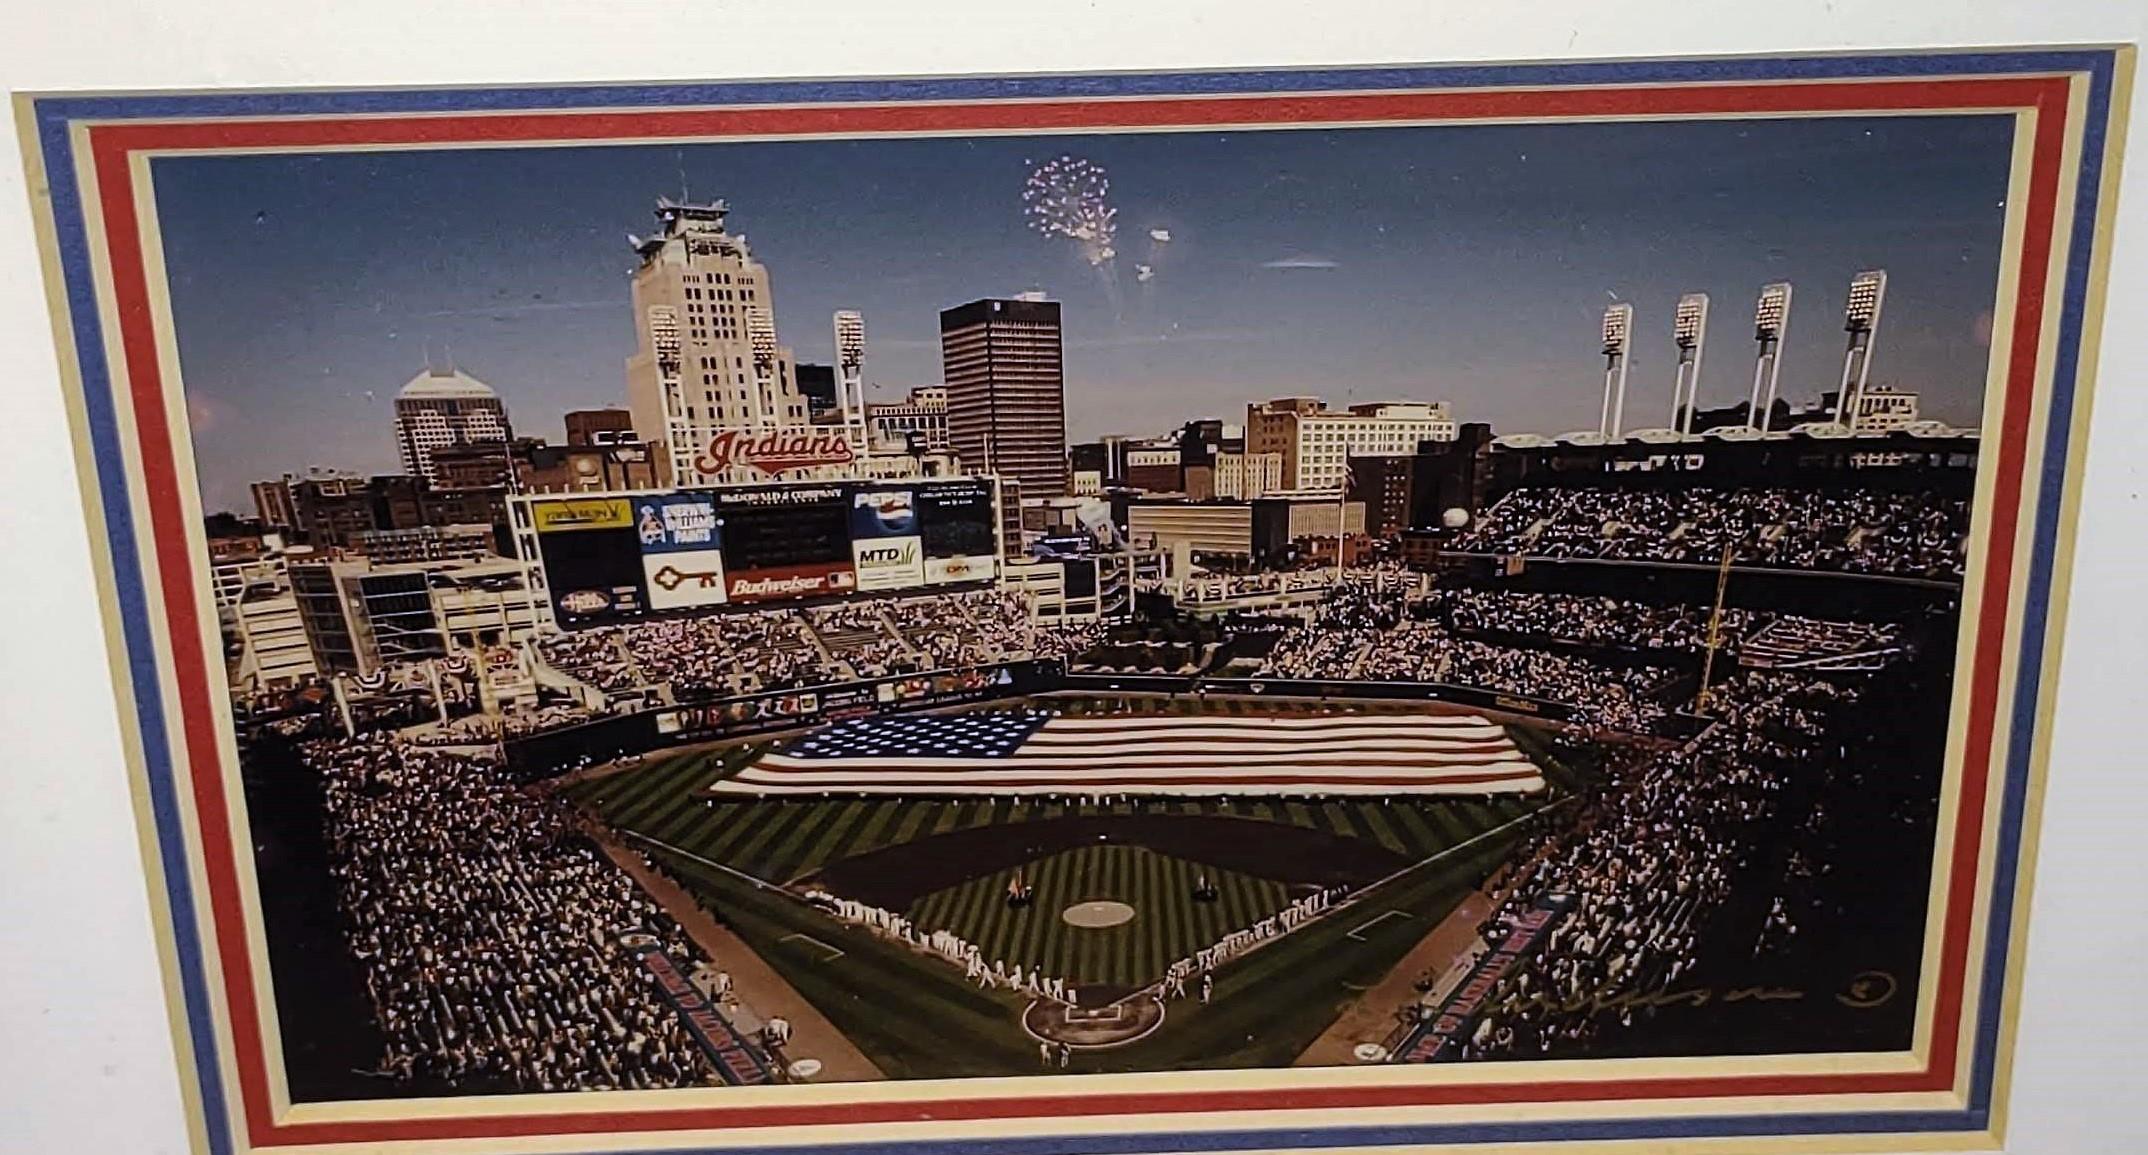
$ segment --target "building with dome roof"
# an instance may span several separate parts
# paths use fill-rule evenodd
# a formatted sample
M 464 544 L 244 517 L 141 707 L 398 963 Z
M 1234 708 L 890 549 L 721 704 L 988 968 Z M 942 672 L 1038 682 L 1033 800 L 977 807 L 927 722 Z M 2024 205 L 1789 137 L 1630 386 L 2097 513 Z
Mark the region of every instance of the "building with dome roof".
M 490 386 L 460 370 L 429 366 L 403 386 L 395 400 L 395 434 L 403 470 L 432 486 L 439 480 L 432 454 L 445 447 L 511 442 L 512 432 L 504 405 Z

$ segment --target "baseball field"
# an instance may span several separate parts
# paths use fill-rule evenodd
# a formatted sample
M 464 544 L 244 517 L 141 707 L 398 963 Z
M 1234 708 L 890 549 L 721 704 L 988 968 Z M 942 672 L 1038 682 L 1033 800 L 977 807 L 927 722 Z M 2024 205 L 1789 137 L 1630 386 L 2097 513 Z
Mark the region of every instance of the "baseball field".
M 1212 1002 L 1174 1001 L 1166 1025 L 1135 1042 L 1077 1053 L 1071 1071 L 1114 1071 L 1285 1065 L 1501 863 L 1531 813 L 1560 799 L 1582 769 L 1560 764 L 1540 734 L 1517 729 L 1515 739 L 1544 769 L 1552 788 L 1535 794 L 1408 799 L 1159 799 L 1086 802 L 1007 798 L 833 798 L 736 800 L 703 796 L 704 787 L 760 757 L 765 745 L 695 750 L 567 787 L 588 810 L 674 875 L 892 1077 L 926 1077 L 1026 1073 L 1037 1066 L 1036 1043 L 1019 1022 L 1029 998 L 968 983 L 960 968 L 831 917 L 801 899 L 816 888 L 899 913 L 925 931 L 948 929 L 1008 966 L 1042 970 L 1109 998 L 1160 979 L 1168 965 L 1322 887 L 1345 887 L 1355 897 L 1326 916 L 1219 968 Z M 1132 916 L 1108 926 L 1078 926 L 1062 915 L 1077 903 L 1123 903 Z M 1016 880 L 1031 893 L 1026 904 L 1006 901 Z

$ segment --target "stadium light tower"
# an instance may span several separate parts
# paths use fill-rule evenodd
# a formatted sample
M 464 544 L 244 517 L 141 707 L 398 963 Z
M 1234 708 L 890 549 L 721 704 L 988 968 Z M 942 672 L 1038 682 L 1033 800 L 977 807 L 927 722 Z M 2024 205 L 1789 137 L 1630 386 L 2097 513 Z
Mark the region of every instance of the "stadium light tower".
M 749 306 L 747 321 L 749 340 L 754 368 L 755 394 L 751 411 L 754 428 L 758 429 L 773 423 L 768 419 L 767 410 L 772 392 L 770 386 L 777 353 L 777 341 L 772 317 L 765 305 Z
M 1670 426 L 1684 436 L 1691 436 L 1694 411 L 1697 407 L 1697 389 L 1704 348 L 1709 302 L 1707 293 L 1689 293 L 1680 298 L 1674 319 L 1674 336 L 1678 352 Z
M 838 310 L 833 316 L 838 377 L 838 402 L 847 438 L 862 455 L 866 445 L 865 409 L 861 371 L 865 337 L 864 323 L 860 312 L 852 310 Z
M 1755 333 L 1759 348 L 1748 412 L 1748 427 L 1767 433 L 1777 393 L 1781 343 L 1786 334 L 1793 291 L 1790 282 L 1777 282 L 1763 286 L 1756 306 Z
M 1605 310 L 1602 326 L 1602 351 L 1606 358 L 1606 373 L 1599 432 L 1606 441 L 1618 440 L 1621 431 L 1633 310 L 1629 303 L 1618 303 Z
M 1856 413 L 1855 403 L 1863 396 L 1869 375 L 1869 363 L 1879 326 L 1887 281 L 1885 270 L 1868 270 L 1857 274 L 1852 280 L 1845 312 L 1845 329 L 1848 340 L 1835 417 L 1835 423 L 1847 426 L 1854 421 Z

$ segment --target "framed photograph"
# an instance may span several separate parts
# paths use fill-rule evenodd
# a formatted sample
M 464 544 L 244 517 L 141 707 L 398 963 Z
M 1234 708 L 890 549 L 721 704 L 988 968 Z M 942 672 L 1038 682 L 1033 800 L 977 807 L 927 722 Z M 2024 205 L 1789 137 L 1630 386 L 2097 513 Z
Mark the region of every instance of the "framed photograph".
M 2077 48 L 1705 60 L 551 87 L 43 94 L 18 97 L 170 1002 L 198 1152 L 976 1151 L 1007 1155 L 1400 1148 L 1442 1144 L 1751 1152 L 1994 1145 L 2003 1130 L 2019 961 L 2131 49 Z

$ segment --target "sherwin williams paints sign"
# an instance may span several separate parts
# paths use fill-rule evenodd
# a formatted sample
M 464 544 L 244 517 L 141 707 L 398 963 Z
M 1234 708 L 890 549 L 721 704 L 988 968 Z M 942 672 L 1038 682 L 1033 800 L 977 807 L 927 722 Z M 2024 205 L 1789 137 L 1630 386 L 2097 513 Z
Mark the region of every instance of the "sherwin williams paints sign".
M 658 610 L 684 609 L 724 604 L 728 600 L 719 515 L 714 495 L 706 493 L 686 493 L 636 499 L 636 529 L 650 608 Z

